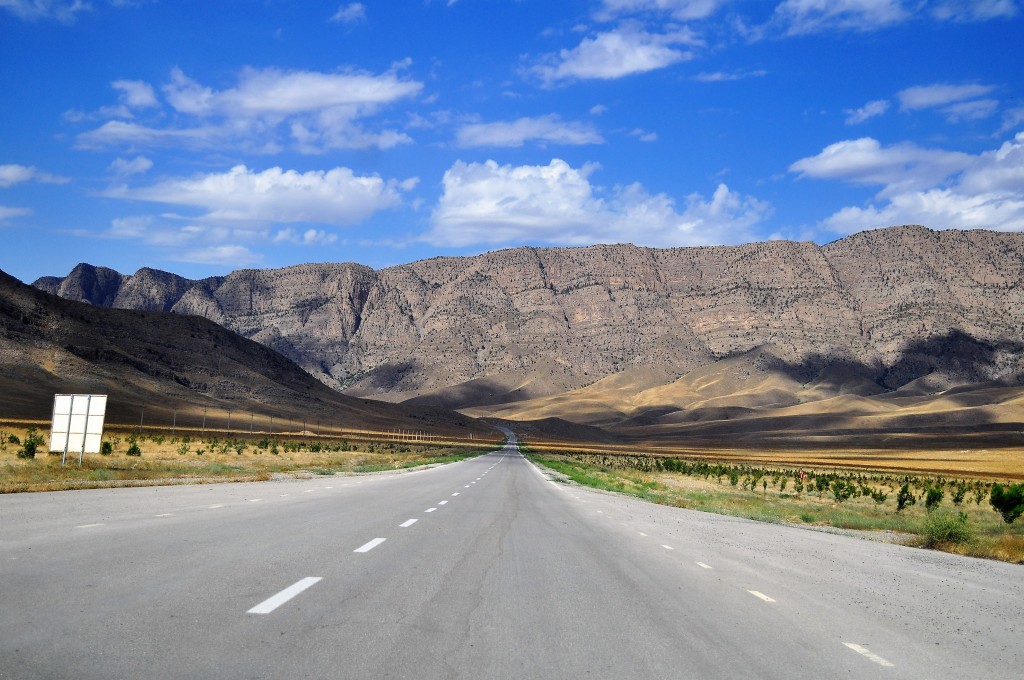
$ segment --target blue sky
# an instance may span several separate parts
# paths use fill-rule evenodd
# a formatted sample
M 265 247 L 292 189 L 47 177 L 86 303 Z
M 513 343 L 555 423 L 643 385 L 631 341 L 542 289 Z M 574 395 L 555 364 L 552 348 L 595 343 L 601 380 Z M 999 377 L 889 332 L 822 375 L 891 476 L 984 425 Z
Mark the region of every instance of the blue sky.
M 316 261 L 357 261 L 377 268 L 437 255 L 473 254 L 502 247 L 627 242 L 658 247 L 727 244 L 779 238 L 825 242 L 865 229 L 913 222 L 936 228 L 1024 229 L 1024 3 L 1018 0 L 402 0 L 349 2 L 298 0 L 0 0 L 0 208 L 1 268 L 25 281 L 66 272 L 81 260 L 131 273 L 144 265 L 198 278 L 244 267 L 276 267 Z

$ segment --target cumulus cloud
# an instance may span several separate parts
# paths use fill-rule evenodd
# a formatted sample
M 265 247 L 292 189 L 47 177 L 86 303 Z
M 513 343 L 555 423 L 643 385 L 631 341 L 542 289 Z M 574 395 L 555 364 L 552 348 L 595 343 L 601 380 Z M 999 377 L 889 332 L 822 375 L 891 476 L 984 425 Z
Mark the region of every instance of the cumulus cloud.
M 848 109 L 843 111 L 848 115 L 845 121 L 846 125 L 856 125 L 871 119 L 885 114 L 891 106 L 889 100 L 875 100 L 867 103 L 863 106 L 857 109 Z
M 304 153 L 316 153 L 339 148 L 388 148 L 412 141 L 405 133 L 393 130 L 371 131 L 364 128 L 361 121 L 375 114 L 383 107 L 417 95 L 422 89 L 422 83 L 404 78 L 395 69 L 381 74 L 351 71 L 339 73 L 246 68 L 242 70 L 234 87 L 219 90 L 197 82 L 175 67 L 162 91 L 177 120 L 189 123 L 179 127 L 166 127 L 166 116 L 155 115 L 150 122 L 107 121 L 100 127 L 77 136 L 79 148 L 99 148 L 113 146 L 139 147 L 181 145 L 197 148 L 220 146 L 242 147 L 249 151 L 277 153 L 288 140 L 294 148 Z M 123 108 L 157 105 L 156 95 L 135 81 L 116 81 L 121 84 Z M 131 118 L 130 114 L 110 117 Z
M 864 206 L 846 206 L 823 221 L 822 225 L 836 232 L 849 233 L 864 229 L 907 223 L 925 224 L 932 227 L 987 228 L 1002 230 L 1024 230 L 1024 133 L 1018 133 L 1013 140 L 1003 143 L 999 148 L 974 155 L 921 148 L 908 144 L 885 147 L 871 139 L 842 142 L 828 147 L 818 156 L 798 161 L 789 169 L 807 176 L 883 186 L 873 201 Z
M 118 80 L 111 83 L 112 87 L 120 92 L 120 99 L 127 106 L 131 108 L 151 108 L 159 105 L 154 89 L 148 83 L 141 81 Z
M 16 184 L 30 181 L 35 182 L 51 184 L 61 184 L 68 183 L 70 179 L 41 171 L 33 166 L 24 166 L 15 164 L 0 165 L 0 188 L 6 188 Z
M 709 200 L 696 193 L 686 197 L 682 211 L 678 211 L 674 200 L 664 194 L 650 194 L 638 183 L 606 191 L 592 185 L 588 177 L 599 168 L 593 164 L 577 168 L 555 158 L 547 166 L 500 166 L 493 160 L 482 163 L 456 162 L 443 176 L 443 194 L 433 213 L 433 227 L 424 240 L 438 245 L 457 246 L 536 242 L 569 245 L 627 242 L 653 246 L 670 246 L 736 243 L 750 237 L 750 229 L 772 212 L 769 204 L 731 191 L 721 183 Z
M 549 144 L 580 145 L 603 143 L 603 138 L 591 125 L 577 122 L 564 121 L 556 114 L 537 117 L 525 117 L 512 121 L 464 124 L 456 132 L 457 145 L 461 147 L 519 147 L 528 142 L 535 142 L 542 145 Z
M 556 55 L 549 55 L 532 69 L 532 73 L 546 84 L 550 85 L 564 81 L 598 79 L 611 80 L 659 69 L 693 58 L 693 52 L 678 48 L 684 46 L 694 47 L 703 44 L 691 30 L 682 28 L 666 34 L 651 33 L 632 26 L 626 26 L 585 38 L 573 49 L 563 49 Z
M 378 211 L 395 207 L 401 203 L 400 188 L 409 185 L 375 176 L 357 176 L 349 168 L 337 167 L 328 171 L 312 171 L 304 173 L 273 167 L 260 173 L 240 165 L 224 173 L 210 173 L 187 178 L 172 178 L 142 188 L 115 187 L 106 192 L 107 196 L 198 208 L 208 211 L 199 219 L 258 226 L 270 223 L 287 223 L 304 222 L 337 225 L 350 225 L 363 221 Z

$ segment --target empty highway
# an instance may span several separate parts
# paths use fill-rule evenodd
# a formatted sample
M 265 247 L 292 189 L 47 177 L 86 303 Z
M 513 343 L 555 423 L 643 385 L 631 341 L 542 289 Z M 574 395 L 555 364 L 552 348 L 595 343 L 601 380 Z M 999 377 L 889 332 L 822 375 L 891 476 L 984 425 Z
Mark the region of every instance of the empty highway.
M 509 445 L 503 451 L 419 472 L 265 482 L 5 495 L 0 503 L 0 678 L 812 678 L 1019 678 L 1024 664 L 1024 569 L 1018 566 L 671 508 L 553 482 Z

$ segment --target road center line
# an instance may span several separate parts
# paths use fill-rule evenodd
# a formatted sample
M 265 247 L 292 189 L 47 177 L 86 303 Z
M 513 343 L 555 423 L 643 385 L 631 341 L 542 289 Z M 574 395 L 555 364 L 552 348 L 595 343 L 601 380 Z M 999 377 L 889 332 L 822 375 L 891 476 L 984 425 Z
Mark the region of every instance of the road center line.
M 167 517 L 172 516 L 172 513 L 164 513 L 160 514 L 157 514 L 156 517 Z
M 455 492 L 450 496 L 454 497 L 460 495 L 460 492 Z
M 214 504 L 210 506 L 209 505 L 209 509 L 215 509 L 222 508 L 225 506 L 222 504 Z
M 644 537 L 648 537 L 648 534 L 647 534 L 643 532 L 638 532 L 640 536 Z
M 669 550 L 671 551 L 675 549 L 671 546 L 664 544 L 662 544 L 661 547 L 667 550 Z
M 433 512 L 438 508 L 434 507 L 432 507 L 424 511 L 425 513 L 429 513 Z
M 766 602 L 771 603 L 775 602 L 774 599 L 758 591 L 752 590 L 748 590 L 749 593 L 762 600 Z
M 863 647 L 857 644 L 845 642 L 843 644 L 854 651 L 860 654 L 879 665 L 885 667 L 895 667 L 892 663 Z
M 705 563 L 701 562 L 696 562 L 697 565 L 704 569 L 712 570 L 714 568 L 709 565 Z
M 438 505 L 445 505 L 449 502 L 446 500 L 439 502 Z
M 269 598 L 247 611 L 247 613 L 256 614 L 268 614 L 283 604 L 321 580 L 323 577 L 306 577 Z
M 248 502 L 254 502 L 252 503 L 260 502 L 263 500 L 258 498 L 257 498 L 255 499 L 248 499 L 247 498 Z
M 79 525 L 75 527 L 78 528 L 83 529 L 87 528 L 91 528 L 101 526 L 104 524 L 102 523 L 93 523 L 91 524 Z
M 413 518 L 408 520 L 400 525 L 398 525 L 402 528 L 407 528 L 411 526 L 419 520 L 417 519 Z
M 365 553 L 370 551 L 381 544 L 386 541 L 386 538 L 375 538 L 362 546 L 353 551 L 359 553 Z

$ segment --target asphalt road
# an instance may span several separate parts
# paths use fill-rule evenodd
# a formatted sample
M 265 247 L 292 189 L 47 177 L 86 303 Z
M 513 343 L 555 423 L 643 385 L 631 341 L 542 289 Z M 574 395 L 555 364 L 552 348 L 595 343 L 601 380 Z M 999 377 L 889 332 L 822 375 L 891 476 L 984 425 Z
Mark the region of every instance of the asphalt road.
M 550 481 L 510 445 L 503 452 L 414 473 L 253 483 L 8 495 L 0 497 L 0 678 L 881 678 L 1024 678 L 1024 568 L 798 529 L 663 507 Z

